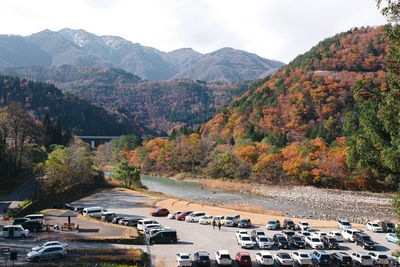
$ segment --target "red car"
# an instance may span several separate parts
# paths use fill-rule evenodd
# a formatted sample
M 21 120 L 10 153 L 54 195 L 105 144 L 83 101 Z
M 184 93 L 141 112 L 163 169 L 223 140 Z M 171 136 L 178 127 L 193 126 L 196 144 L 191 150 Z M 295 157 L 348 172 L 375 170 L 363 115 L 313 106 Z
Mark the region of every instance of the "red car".
M 252 264 L 251 258 L 249 253 L 247 252 L 238 252 L 236 255 L 236 260 L 239 266 L 251 266 Z
M 158 209 L 151 212 L 150 211 L 151 216 L 166 216 L 170 213 L 169 212 L 167 209 L 161 208 L 163 209 Z
M 186 211 L 182 212 L 177 215 L 176 216 L 176 220 L 180 220 L 184 221 L 187 216 L 193 212 L 194 211 Z

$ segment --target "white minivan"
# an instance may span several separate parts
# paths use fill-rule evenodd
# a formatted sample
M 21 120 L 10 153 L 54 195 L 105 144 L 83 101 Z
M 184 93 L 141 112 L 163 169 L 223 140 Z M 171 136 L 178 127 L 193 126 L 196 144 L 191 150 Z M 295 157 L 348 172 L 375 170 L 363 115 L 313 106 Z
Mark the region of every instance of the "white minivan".
M 194 212 L 192 213 L 187 216 L 186 215 L 185 221 L 188 222 L 199 222 L 200 218 L 204 216 L 206 214 L 203 212 Z
M 151 219 L 142 219 L 137 222 L 137 229 L 142 231 L 144 230 L 146 225 L 155 224 L 160 224 L 156 221 Z
M 24 229 L 21 225 L 8 225 L 3 227 L 3 231 L 2 236 L 5 237 L 28 237 L 29 235 L 29 231 L 28 229 Z
M 101 218 L 102 214 L 102 213 L 107 212 L 107 210 L 101 207 L 88 207 L 83 209 L 83 213 L 81 213 L 85 216 L 88 216 L 96 218 Z

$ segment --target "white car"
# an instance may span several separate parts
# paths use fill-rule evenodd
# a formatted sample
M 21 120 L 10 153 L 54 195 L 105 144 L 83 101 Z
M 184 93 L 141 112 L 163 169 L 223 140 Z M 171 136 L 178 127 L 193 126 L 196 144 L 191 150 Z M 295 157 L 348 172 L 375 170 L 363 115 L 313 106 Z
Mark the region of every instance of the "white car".
M 177 266 L 181 267 L 186 266 L 190 267 L 191 265 L 192 267 L 192 262 L 190 258 L 190 254 L 188 253 L 181 253 L 183 252 L 176 254 L 176 258 Z
M 293 266 L 294 262 L 290 255 L 288 253 L 284 252 L 281 252 L 274 255 L 274 260 L 278 265 L 279 266 L 284 265 L 289 266 Z
M 385 254 L 376 252 L 369 252 L 368 254 L 370 255 L 374 262 L 374 264 L 379 265 L 388 265 L 389 263 L 389 256 Z
M 218 265 L 232 265 L 232 260 L 231 258 L 228 250 L 217 250 L 215 254 L 215 259 Z
M 298 251 L 291 253 L 291 258 L 292 256 L 293 261 L 299 265 L 311 265 L 312 263 L 312 259 L 310 255 L 304 252 L 296 252 Z
M 354 235 L 357 231 L 358 233 L 362 232 L 362 231 L 358 229 L 348 228 L 350 229 L 345 229 L 342 231 L 342 235 L 344 239 L 350 241 L 350 242 L 354 242 Z
M 378 223 L 374 222 L 368 222 L 366 225 L 367 230 L 369 230 L 373 232 L 382 232 L 382 228 L 381 227 Z
M 151 219 L 142 219 L 137 222 L 137 229 L 143 231 L 146 225 L 153 224 L 160 224 L 156 221 Z
M 54 258 L 60 259 L 66 256 L 67 252 L 67 251 L 64 247 L 60 246 L 52 246 L 48 247 L 45 247 L 37 251 L 33 251 L 29 252 L 26 256 L 26 260 L 29 261 L 38 262 L 42 260 L 46 260 Z
M 311 233 L 309 231 L 303 230 L 304 231 L 300 231 L 299 230 L 298 235 L 304 238 L 308 237 L 306 236 L 311 236 Z
M 328 235 L 327 234 L 327 233 L 319 231 L 315 231 L 317 232 L 314 232 L 310 235 L 313 236 L 321 238 Z
M 147 234 L 148 232 L 149 234 L 149 231 L 154 229 L 158 229 L 162 228 L 162 225 L 161 225 L 157 223 L 158 224 L 148 224 L 144 226 L 143 232 Z
M 337 238 L 335 239 L 339 242 L 343 242 L 344 240 L 343 236 L 342 236 L 341 232 L 337 231 L 331 231 L 326 235 L 329 237 Z
M 180 211 L 175 211 L 173 212 L 168 214 L 167 217 L 169 219 L 176 219 L 176 215 L 182 212 Z
M 355 264 L 356 264 L 360 266 L 372 266 L 374 265 L 374 261 L 373 261 L 372 257 L 364 252 L 355 252 L 357 253 L 352 253 L 351 256 Z
M 306 244 L 308 244 L 311 248 L 316 249 L 324 249 L 324 245 L 319 237 L 311 236 L 307 237 L 305 239 Z
M 272 266 L 274 265 L 274 261 L 273 257 L 270 252 L 260 251 L 262 252 L 258 252 L 254 255 L 256 255 L 256 262 L 261 265 Z
M 36 246 L 31 249 L 33 251 L 37 251 L 43 248 L 47 247 L 56 246 L 60 246 L 66 249 L 68 249 L 68 245 L 67 243 L 63 243 L 58 241 L 48 241 L 50 242 L 46 242 L 39 246 Z
M 255 241 L 257 245 L 260 249 L 271 249 L 273 244 L 273 243 L 272 239 L 265 236 L 256 236 L 255 239 Z
M 254 242 L 253 242 L 248 234 L 238 234 L 237 237 L 237 241 L 238 245 L 242 248 L 246 248 L 249 249 L 254 247 Z
M 24 229 L 21 225 L 7 225 L 3 227 L 3 229 L 2 236 L 5 237 L 28 237 L 30 232 L 29 231 L 28 229 Z
M 206 215 L 205 214 L 204 212 L 194 212 L 192 213 L 187 216 L 186 215 L 185 221 L 188 222 L 199 222 L 200 218 Z
M 211 219 L 214 217 L 210 215 L 206 215 L 202 217 L 201 217 L 199 221 L 199 224 L 207 225 Z
M 298 227 L 301 231 L 311 231 L 311 228 L 308 222 L 306 221 L 300 221 L 299 220 Z
M 351 223 L 347 220 L 343 220 L 339 219 L 338 222 L 338 229 L 342 229 L 343 230 L 352 228 L 352 227 Z

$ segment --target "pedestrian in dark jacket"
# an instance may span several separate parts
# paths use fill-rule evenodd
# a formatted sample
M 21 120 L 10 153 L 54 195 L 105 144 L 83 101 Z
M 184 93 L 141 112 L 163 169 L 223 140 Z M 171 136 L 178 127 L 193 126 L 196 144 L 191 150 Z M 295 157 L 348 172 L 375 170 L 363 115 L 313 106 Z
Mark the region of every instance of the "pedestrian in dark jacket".
M 218 229 L 221 230 L 221 223 L 219 219 L 218 224 Z
M 215 224 L 216 224 L 215 220 L 212 220 L 212 222 L 213 230 L 215 228 Z

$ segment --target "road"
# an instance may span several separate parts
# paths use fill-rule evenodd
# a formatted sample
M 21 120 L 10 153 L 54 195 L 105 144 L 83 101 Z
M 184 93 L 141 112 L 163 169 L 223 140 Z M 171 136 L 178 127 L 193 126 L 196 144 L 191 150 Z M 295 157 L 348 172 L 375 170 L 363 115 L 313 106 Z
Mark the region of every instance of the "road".
M 190 223 L 179 221 L 171 220 L 164 217 L 159 217 L 155 219 L 163 225 L 177 230 L 179 241 L 177 244 L 159 244 L 151 246 L 150 249 L 153 256 L 153 260 L 157 266 L 176 266 L 175 259 L 175 254 L 181 252 L 187 252 L 192 254 L 197 251 L 204 250 L 209 252 L 212 259 L 215 258 L 214 253 L 220 249 L 226 249 L 230 251 L 232 258 L 238 251 L 245 251 L 238 246 L 234 234 L 237 228 L 222 227 L 221 231 L 214 229 L 209 225 L 201 225 L 197 223 Z M 149 211 L 153 208 L 151 204 L 152 200 L 151 197 L 127 192 L 118 192 L 112 191 L 110 192 L 97 194 L 74 203 L 74 205 L 91 206 L 101 206 L 109 210 L 121 214 L 149 217 Z M 368 231 L 374 241 L 380 244 L 377 248 L 378 251 L 389 253 L 396 249 L 396 245 L 385 240 L 385 233 L 372 233 Z M 341 244 L 341 251 L 345 251 L 348 253 L 358 251 L 362 251 L 361 247 L 357 246 L 353 243 L 346 242 Z M 256 225 L 264 230 L 269 238 L 279 231 L 267 231 L 264 225 Z M 251 255 L 252 259 L 255 259 L 255 254 L 259 249 L 247 250 Z M 277 253 L 279 249 L 272 249 L 271 254 Z M 295 250 L 282 250 L 281 251 L 292 252 Z M 303 251 L 312 252 L 310 248 Z M 187 209 L 190 210 L 190 204 Z M 227 214 L 221 214 L 226 216 Z
M 32 197 L 35 192 L 35 178 L 31 178 L 21 185 L 11 193 L 4 197 L 0 199 L 0 215 L 4 215 L 4 209 L 16 207 L 17 205 L 21 203 L 25 200 L 31 197 Z

